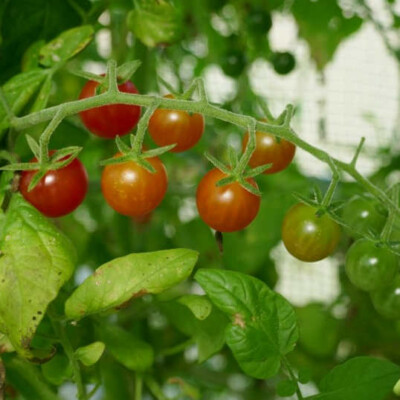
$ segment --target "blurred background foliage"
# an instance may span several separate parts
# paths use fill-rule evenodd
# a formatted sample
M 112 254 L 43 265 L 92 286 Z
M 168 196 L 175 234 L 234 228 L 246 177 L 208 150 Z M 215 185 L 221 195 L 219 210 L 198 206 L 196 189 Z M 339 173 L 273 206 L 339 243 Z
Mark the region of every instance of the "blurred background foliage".
M 136 58 L 143 63 L 132 79 L 141 93 L 167 93 L 156 77 L 161 76 L 177 90 L 185 88 L 193 77 L 205 75 L 211 69 L 223 84 L 236 86 L 220 103 L 224 108 L 261 118 L 255 95 L 251 89 L 250 72 L 252 64 L 260 60 L 267 61 L 277 74 L 289 77 L 299 64 L 293 48 L 275 50 L 271 45 L 268 34 L 282 15 L 295 21 L 300 43 L 306 43 L 314 68 L 322 75 L 344 41 L 371 19 L 358 2 L 331 0 L 173 0 L 56 0 L 1 0 L 0 8 L 0 85 L 22 70 L 27 70 L 37 41 L 48 41 L 69 28 L 83 24 L 93 24 L 96 30 L 95 40 L 81 53 L 55 76 L 49 104 L 54 105 L 77 98 L 84 81 L 66 71 L 71 66 L 104 73 L 107 58 L 112 57 L 120 63 Z M 206 151 L 227 159 L 227 144 L 239 149 L 243 132 L 235 126 L 208 118 L 204 136 L 193 150 L 180 154 L 166 154 L 162 157 L 168 170 L 169 186 L 166 198 L 157 210 L 141 221 L 119 215 L 108 207 L 101 195 L 99 161 L 116 152 L 114 143 L 89 135 L 76 116 L 63 120 L 52 140 L 52 148 L 79 145 L 84 147 L 80 157 L 87 168 L 90 178 L 90 191 L 83 205 L 72 214 L 54 222 L 75 242 L 79 258 L 76 281 L 80 282 L 96 267 L 113 258 L 129 253 L 181 247 L 191 248 L 201 252 L 197 268 L 215 267 L 236 270 L 257 276 L 271 287 L 284 288 L 279 283 L 284 272 L 290 281 L 291 271 L 308 268 L 282 252 L 280 229 L 284 214 L 295 201 L 293 192 L 309 195 L 315 185 L 325 190 L 329 177 L 306 176 L 295 163 L 277 175 L 261 176 L 257 179 L 263 194 L 261 210 L 256 220 L 244 231 L 224 235 L 224 252 L 219 251 L 212 232 L 198 217 L 195 205 L 196 185 L 210 166 L 202 154 Z M 187 283 L 171 292 L 155 298 L 138 299 L 115 316 L 123 327 L 152 344 L 158 354 L 154 376 L 164 384 L 167 398 L 188 399 L 277 399 L 275 389 L 279 377 L 267 382 L 254 380 L 243 375 L 227 349 L 221 347 L 220 333 L 226 323 L 222 315 L 215 315 L 208 325 L 195 319 L 187 309 L 172 299 L 178 294 L 199 290 L 195 284 Z M 331 299 L 308 302 L 300 299 L 296 305 L 300 326 L 300 342 L 290 358 L 303 375 L 309 375 L 312 382 L 304 386 L 304 394 L 312 394 L 319 379 L 336 364 L 356 355 L 384 356 L 400 364 L 400 323 L 383 318 L 375 311 L 368 296 L 350 284 L 343 269 L 344 254 L 356 235 L 345 231 L 340 249 L 329 262 L 340 285 Z M 88 370 L 87 374 L 101 374 L 103 385 L 97 399 L 132 399 L 133 384 L 129 373 L 107 354 L 97 370 Z M 383 186 L 399 167 L 400 158 L 385 148 L 375 148 L 369 157 L 385 160 L 385 164 L 373 172 L 370 179 Z M 336 199 L 345 200 L 362 193 L 357 185 L 345 181 L 339 188 Z M 32 157 L 22 131 L 11 145 L 24 161 Z M 73 333 L 76 347 L 93 335 L 93 327 L 83 322 Z M 20 367 L 9 361 L 10 382 L 29 384 Z M 364 205 L 358 205 L 344 217 L 363 227 L 362 218 L 357 219 L 357 213 Z M 366 202 L 376 215 L 378 230 L 383 211 L 368 197 Z M 292 286 L 307 299 L 309 287 L 303 287 L 293 278 Z M 162 352 L 190 339 L 190 345 L 183 351 Z M 334 284 L 321 280 L 313 287 L 322 292 Z M 44 127 L 38 126 L 28 131 L 37 139 Z M 61 383 L 44 370 L 45 378 L 53 385 Z M 380 0 L 382 7 L 394 7 L 392 1 Z M 44 321 L 40 328 L 44 335 L 49 328 Z M 311 272 L 308 279 L 321 279 L 321 271 L 316 278 Z M 399 21 L 398 17 L 392 21 L 394 29 Z M 147 138 L 147 146 L 155 147 L 151 140 Z M 3 138 L 2 147 L 10 145 Z M 10 387 L 9 398 L 15 398 Z

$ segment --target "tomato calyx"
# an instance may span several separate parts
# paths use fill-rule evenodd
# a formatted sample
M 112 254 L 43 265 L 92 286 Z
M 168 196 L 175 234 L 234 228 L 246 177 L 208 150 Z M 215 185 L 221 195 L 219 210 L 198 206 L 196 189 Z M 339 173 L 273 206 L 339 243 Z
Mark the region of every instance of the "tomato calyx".
M 42 178 L 46 175 L 47 172 L 64 168 L 72 162 L 78 155 L 82 149 L 82 147 L 75 146 L 71 146 L 56 150 L 49 151 L 47 144 L 37 143 L 35 139 L 28 135 L 26 135 L 27 142 L 34 155 L 36 160 L 32 162 L 27 162 L 19 163 L 15 162 L 1 167 L 0 170 L 11 171 L 36 171 L 32 178 L 28 187 L 28 192 L 34 189 Z

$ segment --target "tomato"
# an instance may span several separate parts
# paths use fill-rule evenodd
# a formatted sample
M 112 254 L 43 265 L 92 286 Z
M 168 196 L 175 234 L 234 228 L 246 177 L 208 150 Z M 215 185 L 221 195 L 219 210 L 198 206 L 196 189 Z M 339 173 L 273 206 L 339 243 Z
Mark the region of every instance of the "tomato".
M 155 173 L 151 173 L 134 161 L 130 161 L 106 166 L 103 171 L 101 179 L 101 186 L 103 194 L 108 204 L 116 211 L 127 216 L 142 216 L 147 214 L 158 206 L 164 198 L 167 188 L 168 182 L 166 170 L 159 158 L 155 157 L 146 160 L 156 169 Z
M 198 187 L 196 196 L 197 206 L 200 216 L 206 224 L 217 231 L 224 232 L 231 232 L 243 229 L 251 223 L 257 215 L 261 201 L 260 197 L 249 192 L 236 182 L 219 187 L 215 184 L 227 175 L 215 168 L 208 172 L 202 179 Z M 256 182 L 252 179 L 248 179 L 248 182 L 257 188 Z
M 181 152 L 192 148 L 200 139 L 204 131 L 204 119 L 202 115 L 194 112 L 192 115 L 185 111 L 161 109 L 154 110 L 154 112 L 149 121 L 148 129 L 151 136 L 155 143 L 159 146 L 165 146 L 173 144 L 177 145 L 170 151 L 175 152 Z M 167 95 L 166 98 L 174 98 L 174 95 Z
M 36 171 L 22 171 L 19 189 L 24 198 L 40 211 L 43 214 L 48 217 L 60 217 L 69 214 L 79 206 L 84 199 L 87 192 L 88 184 L 88 179 L 86 170 L 82 163 L 76 158 L 65 167 L 55 170 L 50 170 L 45 175 L 33 189 L 28 192 L 28 187 Z M 36 157 L 30 162 L 37 162 Z M 50 154 L 55 153 L 52 150 Z
M 375 291 L 371 293 L 371 298 L 374 306 L 378 313 L 386 318 L 391 319 L 400 319 L 400 275 L 397 275 L 393 281 L 388 285 L 379 290 Z
M 284 139 L 277 139 L 274 135 L 257 131 L 256 134 L 256 147 L 248 164 L 253 168 L 265 164 L 272 164 L 270 168 L 265 171 L 264 174 L 271 174 L 282 171 L 284 169 L 290 164 L 294 157 L 296 149 L 296 146 L 290 142 Z M 243 152 L 244 152 L 249 139 L 249 135 L 247 131 L 243 139 L 242 146 Z
M 318 261 L 330 255 L 335 249 L 340 239 L 340 226 L 326 214 L 319 216 L 316 215 L 318 209 L 302 203 L 298 203 L 291 208 L 284 217 L 282 228 L 282 240 L 287 250 L 295 257 L 300 260 L 310 262 Z
M 353 244 L 347 253 L 345 266 L 346 272 L 351 282 L 357 287 L 366 291 L 371 291 L 379 289 L 391 282 L 395 276 L 399 266 L 398 257 L 385 247 L 379 247 L 374 243 L 366 239 L 360 239 Z
M 359 238 L 360 236 L 357 232 L 366 232 L 364 233 L 370 232 L 375 235 L 379 234 L 382 230 L 386 221 L 386 211 L 381 209 L 380 204 L 375 201 L 374 199 L 366 197 L 355 196 L 346 205 L 343 210 L 342 217 L 346 224 L 357 231 L 355 232 L 348 230 L 349 235 L 355 238 Z
M 236 49 L 229 49 L 223 56 L 221 60 L 221 66 L 224 73 L 232 77 L 237 77 L 241 75 L 246 65 L 246 59 L 242 50 Z
M 289 73 L 295 68 L 296 62 L 295 58 L 294 57 L 291 53 L 287 52 L 277 52 L 273 54 L 272 58 L 272 62 L 275 72 L 282 75 L 285 75 Z
M 141 107 L 135 105 L 115 104 L 111 104 L 87 110 L 79 113 L 81 119 L 83 123 L 89 131 L 98 136 L 111 139 L 117 136 L 122 136 L 129 133 L 137 124 L 139 120 L 141 112 Z M 88 81 L 83 88 L 79 97 L 81 99 L 88 98 L 96 95 L 96 89 L 99 83 L 94 81 Z M 118 86 L 120 92 L 137 94 L 138 91 L 132 82 L 128 81 Z
M 272 25 L 272 19 L 270 13 L 262 9 L 255 8 L 250 11 L 246 20 L 246 26 L 249 31 L 255 34 L 266 34 L 271 29 Z

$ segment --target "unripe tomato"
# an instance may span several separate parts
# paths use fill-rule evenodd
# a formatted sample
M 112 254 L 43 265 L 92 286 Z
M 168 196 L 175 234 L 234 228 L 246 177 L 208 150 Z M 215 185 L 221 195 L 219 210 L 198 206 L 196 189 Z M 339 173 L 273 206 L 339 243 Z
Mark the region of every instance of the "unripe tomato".
M 223 55 L 221 61 L 221 65 L 223 72 L 227 75 L 235 78 L 241 75 L 246 65 L 246 58 L 243 51 L 236 49 L 230 49 Z
M 19 189 L 23 197 L 47 217 L 60 217 L 69 214 L 79 206 L 84 199 L 87 192 L 88 184 L 88 179 L 86 169 L 76 157 L 72 162 L 60 169 L 48 171 L 35 187 L 30 192 L 28 189 L 30 183 L 36 171 L 37 170 L 26 171 L 22 171 Z M 36 157 L 30 162 L 37 162 Z M 55 153 L 52 150 L 50 154 Z
M 374 199 L 370 199 L 365 197 L 356 196 L 346 204 L 343 210 L 342 217 L 346 224 L 358 232 L 363 232 L 367 233 L 368 231 L 376 235 L 380 233 L 385 225 L 386 219 L 385 211 L 380 209 L 380 205 Z M 357 233 L 349 230 L 348 234 L 355 238 L 359 238 L 361 236 Z
M 136 105 L 116 104 L 110 104 L 80 112 L 79 114 L 83 123 L 89 131 L 98 136 L 111 139 L 117 136 L 122 136 L 128 134 L 137 124 L 139 120 L 141 111 L 141 107 Z M 94 81 L 88 81 L 83 88 L 79 97 L 81 99 L 88 98 L 96 95 L 96 89 L 100 83 Z M 118 86 L 120 92 L 137 94 L 138 92 L 134 84 L 130 80 Z
M 263 172 L 266 174 L 271 174 L 282 171 L 284 169 L 290 164 L 294 157 L 296 149 L 296 146 L 290 142 L 282 138 L 278 140 L 274 135 L 257 131 L 256 134 L 256 147 L 250 159 L 249 164 L 253 168 L 261 165 L 272 164 L 270 168 Z M 242 147 L 244 153 L 250 136 L 247 131 L 243 138 Z
M 101 179 L 101 186 L 103 194 L 107 202 L 113 209 L 121 214 L 128 216 L 140 216 L 148 214 L 160 204 L 164 197 L 167 189 L 168 181 L 165 167 L 158 157 L 154 157 L 146 160 L 157 170 L 153 173 L 148 171 L 134 161 L 130 161 L 117 164 L 108 165 L 104 168 Z
M 158 146 L 165 146 L 173 144 L 177 144 L 170 152 L 181 152 L 192 148 L 200 139 L 204 131 L 204 117 L 200 114 L 194 112 L 191 116 L 188 112 L 178 110 L 156 109 L 152 115 L 149 121 L 148 129 L 151 137 Z M 174 95 L 167 95 L 166 98 L 174 98 Z
M 351 282 L 357 287 L 366 291 L 371 291 L 379 289 L 390 283 L 394 278 L 398 270 L 399 264 L 397 256 L 386 248 L 377 246 L 372 242 L 366 239 L 360 239 L 353 244 L 347 253 L 345 266 L 346 272 Z
M 296 62 L 296 61 L 292 53 L 288 52 L 277 52 L 273 54 L 272 58 L 272 62 L 275 72 L 281 75 L 285 75 L 289 73 L 295 68 Z
M 318 209 L 302 203 L 298 203 L 291 208 L 284 217 L 282 228 L 282 240 L 287 250 L 295 257 L 300 260 L 310 262 L 318 261 L 327 257 L 334 251 L 338 244 L 340 239 L 340 226 L 326 214 L 319 216 L 316 215 Z
M 262 9 L 258 8 L 255 8 L 250 11 L 246 20 L 248 30 L 253 33 L 259 35 L 267 33 L 271 29 L 272 25 L 272 19 L 270 13 Z
M 378 313 L 386 318 L 391 319 L 400 319 L 400 275 L 397 275 L 393 281 L 388 285 L 378 290 L 371 293 L 371 298 L 374 306 Z
M 216 230 L 222 232 L 231 232 L 243 229 L 251 223 L 257 215 L 261 201 L 260 197 L 249 192 L 245 189 L 237 182 L 232 183 L 222 186 L 216 186 L 217 182 L 227 176 L 223 172 L 215 168 L 208 172 L 202 179 L 198 187 L 196 196 L 197 206 L 200 216 L 207 225 Z M 252 179 L 247 179 L 256 189 L 258 184 Z

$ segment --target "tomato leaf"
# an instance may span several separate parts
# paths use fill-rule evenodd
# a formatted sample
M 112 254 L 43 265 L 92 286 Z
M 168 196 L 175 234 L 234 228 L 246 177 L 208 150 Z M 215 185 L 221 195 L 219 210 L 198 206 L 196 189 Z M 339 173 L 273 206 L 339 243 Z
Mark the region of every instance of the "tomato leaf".
M 176 41 L 180 38 L 182 31 L 182 27 L 181 14 L 175 6 L 166 0 L 135 0 L 135 10 L 130 11 L 127 18 L 127 25 L 134 35 L 142 41 L 146 46 L 153 47 L 159 45 L 163 45 L 170 44 Z
M 333 57 L 340 43 L 347 37 L 358 30 L 362 24 L 362 19 L 356 16 L 349 18 L 345 17 L 342 10 L 336 1 L 328 1 L 330 2 L 307 0 L 297 0 L 293 3 L 292 12 L 297 22 L 299 29 L 299 35 L 306 40 L 310 48 L 311 55 L 316 63 L 318 69 L 322 71 L 325 66 Z
M 292 307 L 283 297 L 269 289 L 267 285 L 255 278 L 241 273 L 231 271 L 211 270 L 198 270 L 195 278 L 207 293 L 213 303 L 222 311 L 230 316 L 231 322 L 226 331 L 226 340 L 240 366 L 246 374 L 259 379 L 266 379 L 276 374 L 279 370 L 282 357 L 294 349 L 298 336 L 298 330 L 294 311 Z
M 48 102 L 50 96 L 52 85 L 52 74 L 49 74 L 44 81 L 36 98 L 30 110 L 31 113 L 36 112 L 41 110 L 45 108 Z
M 202 320 L 206 319 L 210 314 L 212 310 L 212 305 L 209 300 L 205 296 L 191 295 L 185 295 L 179 298 L 178 302 L 188 307 L 193 314 L 197 319 Z
M 40 64 L 46 67 L 51 67 L 71 58 L 84 49 L 91 41 L 94 35 L 94 30 L 92 26 L 88 25 L 84 25 L 79 27 L 73 28 L 63 32 L 56 38 L 51 41 L 41 48 L 40 53 Z
M 48 73 L 44 70 L 36 69 L 16 75 L 7 82 L 6 82 L 2 88 L 7 102 L 15 115 L 19 115 L 22 110 L 32 98 L 39 88 Z M 9 123 L 6 111 L 0 103 L 0 135 L 9 127 Z
M 100 337 L 104 342 L 108 351 L 113 355 L 115 359 L 127 368 L 134 371 L 138 371 L 142 372 L 147 370 L 152 366 L 154 359 L 154 352 L 151 346 L 146 342 L 136 337 L 132 334 L 116 326 L 102 325 L 100 332 Z
M 0 333 L 0 354 L 14 351 L 14 349 L 11 343 L 7 337 L 6 335 Z
M 28 359 L 34 357 L 29 349 L 30 343 L 38 325 L 42 319 L 48 305 L 57 295 L 60 288 L 70 277 L 74 269 L 74 261 L 71 257 L 74 251 L 68 239 L 63 235 L 38 211 L 19 195 L 14 195 L 11 201 L 0 231 L 0 247 L 1 251 L 0 264 L 0 331 L 6 335 L 17 352 Z
M 95 364 L 99 360 L 103 353 L 105 348 L 105 344 L 103 342 L 97 341 L 86 346 L 78 348 L 75 352 L 75 357 L 86 366 L 90 366 Z
M 88 315 L 105 311 L 119 306 L 132 298 L 148 293 L 154 294 L 159 293 L 177 284 L 189 276 L 198 258 L 197 252 L 186 249 L 175 249 L 154 252 L 150 253 L 132 254 L 115 259 L 101 266 L 81 285 L 74 291 L 65 304 L 65 313 L 69 319 L 80 319 Z
M 46 379 L 46 380 L 54 385 L 60 385 L 66 380 L 72 376 L 72 367 L 70 362 L 68 358 L 63 354 L 56 354 L 51 360 L 41 365 L 41 368 L 43 375 Z
M 336 367 L 327 374 L 322 380 L 320 384 L 320 394 L 306 398 L 312 400 L 349 400 L 384 400 L 389 394 L 400 377 L 400 367 L 386 360 L 369 357 L 356 357 Z

